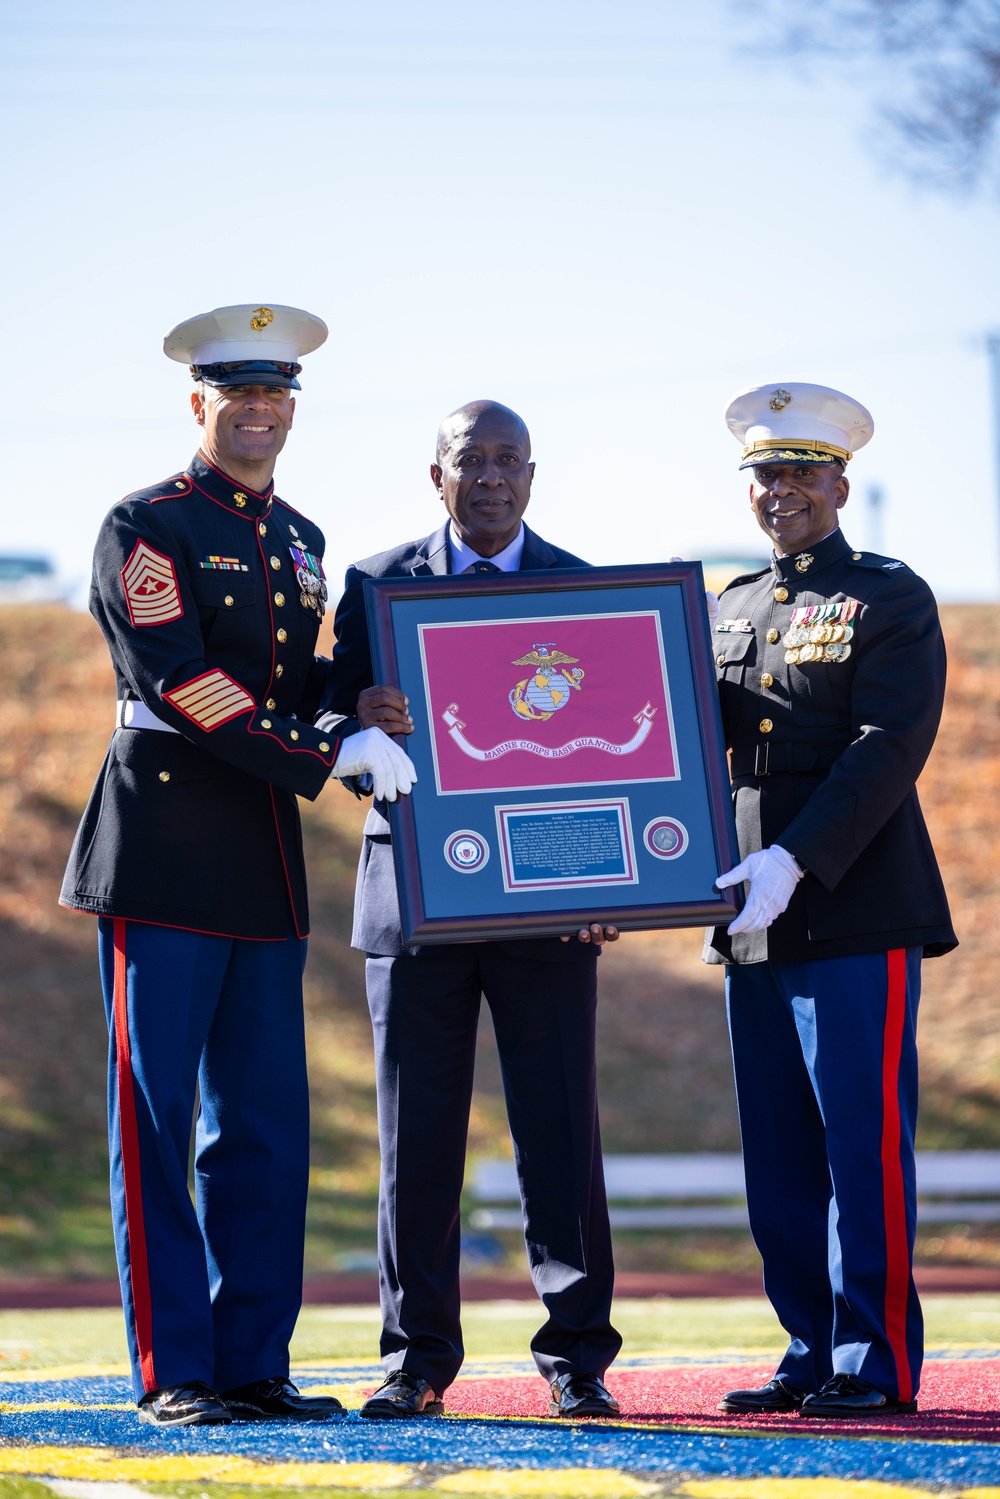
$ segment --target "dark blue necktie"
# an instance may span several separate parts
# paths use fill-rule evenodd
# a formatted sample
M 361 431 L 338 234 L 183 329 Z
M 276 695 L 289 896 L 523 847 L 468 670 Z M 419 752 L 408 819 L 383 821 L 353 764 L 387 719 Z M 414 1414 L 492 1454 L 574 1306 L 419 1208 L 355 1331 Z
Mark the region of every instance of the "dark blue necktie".
M 502 571 L 499 567 L 490 562 L 482 560 L 478 560 L 468 566 L 462 571 L 465 573 L 486 574 L 493 573 L 498 573 Z

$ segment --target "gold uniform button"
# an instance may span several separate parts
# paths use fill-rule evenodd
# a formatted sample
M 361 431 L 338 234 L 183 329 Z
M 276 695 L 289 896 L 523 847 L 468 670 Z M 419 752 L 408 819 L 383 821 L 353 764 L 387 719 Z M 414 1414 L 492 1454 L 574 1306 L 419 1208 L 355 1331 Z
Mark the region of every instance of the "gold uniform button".
M 267 719 L 261 719 L 261 727 L 264 729 L 270 729 L 272 726 L 271 720 Z
M 280 678 L 282 675 L 284 670 L 284 666 L 280 663 L 275 666 L 274 671 L 274 675 Z
M 761 732 L 766 734 L 771 732 L 773 728 L 773 722 L 768 718 L 761 720 L 759 727 Z
M 277 607 L 282 607 L 285 602 L 285 595 L 279 591 L 274 594 L 274 602 Z
M 270 559 L 270 565 L 275 571 L 281 568 L 281 560 L 276 556 L 272 555 Z
M 319 742 L 319 750 L 324 753 L 329 752 L 330 748 L 329 742 L 324 741 Z
M 764 672 L 761 677 L 761 686 L 766 689 L 768 689 L 773 686 L 774 679 L 771 673 Z
M 778 586 L 774 591 L 773 597 L 776 602 L 783 603 L 788 600 L 788 590 L 783 586 Z
M 226 607 L 232 607 L 234 603 L 233 595 L 226 595 L 224 601 Z
M 266 710 L 275 711 L 276 709 L 276 701 L 272 698 L 268 698 L 265 703 Z
M 287 640 L 287 632 L 284 628 L 280 628 L 276 633 L 276 637 L 279 643 L 285 643 Z
M 290 731 L 290 738 L 297 741 L 299 737 L 299 732 L 294 729 Z
M 721 653 L 716 656 L 717 665 L 721 667 L 725 664 L 725 653 Z
M 260 536 L 265 536 L 267 533 L 267 529 L 266 525 L 262 522 L 260 522 L 258 528 Z
M 241 492 L 236 492 L 233 497 L 236 505 L 240 508 L 245 508 L 247 501 L 247 496 Z
M 766 637 L 767 642 L 773 644 L 777 642 L 779 638 L 779 631 L 775 628 L 771 627 L 767 632 Z
M 862 554 L 858 552 L 854 552 L 851 559 L 856 561 L 861 560 Z
M 170 773 L 166 771 L 161 771 L 159 774 L 159 779 L 165 783 L 170 781 Z

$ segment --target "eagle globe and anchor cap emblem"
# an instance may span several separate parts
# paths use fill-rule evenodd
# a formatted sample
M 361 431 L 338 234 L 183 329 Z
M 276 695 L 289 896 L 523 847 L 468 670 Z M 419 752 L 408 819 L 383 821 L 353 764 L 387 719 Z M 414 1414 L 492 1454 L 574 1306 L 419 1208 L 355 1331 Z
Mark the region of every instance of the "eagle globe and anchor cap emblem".
M 543 722 L 566 706 L 573 691 L 580 691 L 585 672 L 576 665 L 579 659 L 568 655 L 557 649 L 550 643 L 535 643 L 531 651 L 510 663 L 515 666 L 534 666 L 534 674 L 518 682 L 508 695 L 511 708 L 518 718 Z

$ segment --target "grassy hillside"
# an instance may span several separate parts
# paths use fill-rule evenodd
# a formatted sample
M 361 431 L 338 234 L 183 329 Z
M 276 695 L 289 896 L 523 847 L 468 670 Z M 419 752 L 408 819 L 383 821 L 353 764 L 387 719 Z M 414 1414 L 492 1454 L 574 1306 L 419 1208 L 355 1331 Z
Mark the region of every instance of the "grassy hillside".
M 0 754 L 0 1274 L 106 1274 L 112 1263 L 107 1219 L 104 1084 L 106 1043 L 92 919 L 58 909 L 56 897 L 69 843 L 110 734 L 114 688 L 103 642 L 90 618 L 55 608 L 0 608 L 0 644 L 9 677 Z M 963 943 L 958 953 L 926 965 L 922 1024 L 925 1146 L 1000 1146 L 1000 1052 L 989 964 L 997 944 L 990 925 L 1000 882 L 1000 607 L 955 606 L 944 610 L 952 666 L 945 722 L 921 789 Z M 620 1151 L 736 1148 L 738 1144 L 719 973 L 701 966 L 699 932 L 631 934 L 602 956 L 601 1038 L 602 1115 L 607 1148 Z M 313 931 L 307 986 L 314 1117 L 309 1266 L 329 1270 L 346 1253 L 371 1250 L 377 1165 L 372 1069 L 361 956 L 349 949 L 353 875 L 364 809 L 336 786 L 303 811 L 312 887 Z M 618 1246 L 623 1265 L 752 1265 L 752 1245 L 737 1235 L 633 1235 Z M 509 1151 L 495 1056 L 484 1028 L 472 1136 L 474 1154 Z M 1000 1259 L 1000 1248 L 989 1231 L 943 1233 L 924 1241 L 921 1252 L 941 1260 Z

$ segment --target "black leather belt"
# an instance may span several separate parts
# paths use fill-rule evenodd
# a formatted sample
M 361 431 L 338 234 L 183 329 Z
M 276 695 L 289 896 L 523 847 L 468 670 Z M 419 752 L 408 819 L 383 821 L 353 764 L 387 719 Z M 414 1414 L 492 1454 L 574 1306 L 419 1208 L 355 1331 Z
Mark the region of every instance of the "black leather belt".
M 731 758 L 731 773 L 734 779 L 742 777 L 762 777 L 779 774 L 803 774 L 828 771 L 848 746 L 844 744 L 811 745 L 799 743 L 775 743 L 763 740 L 752 748 L 733 750 Z

